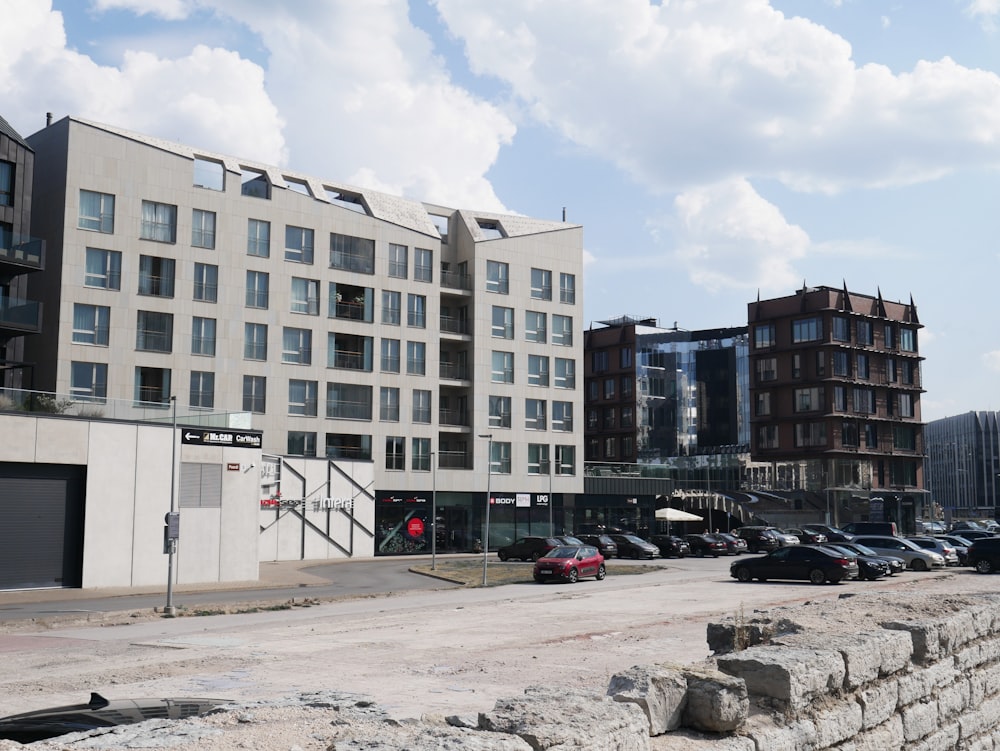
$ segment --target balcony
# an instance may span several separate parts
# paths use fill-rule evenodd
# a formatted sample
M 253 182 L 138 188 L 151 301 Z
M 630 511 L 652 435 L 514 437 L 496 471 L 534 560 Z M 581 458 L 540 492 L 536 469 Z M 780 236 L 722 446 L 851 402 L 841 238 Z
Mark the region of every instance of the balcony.
M 461 410 L 441 408 L 439 411 L 439 425 L 444 426 L 449 426 L 466 427 L 470 425 L 468 415 L 465 411 Z
M 439 375 L 440 379 L 468 381 L 468 368 L 464 365 L 447 361 L 441 361 L 439 367 Z
M 462 451 L 440 451 L 438 455 L 438 467 L 441 469 L 465 469 L 469 470 L 473 468 L 472 459 L 468 452 Z
M 44 240 L 27 236 L 0 233 L 0 264 L 11 264 L 25 271 L 40 270 L 44 268 Z
M 472 277 L 468 273 L 464 273 L 452 271 L 441 271 L 441 286 L 449 289 L 465 291 L 472 291 Z
M 35 301 L 0 296 L 0 332 L 9 336 L 18 336 L 24 334 L 40 332 L 42 323 L 42 303 Z
M 470 325 L 468 320 L 450 316 L 440 315 L 440 333 L 462 335 L 470 335 Z

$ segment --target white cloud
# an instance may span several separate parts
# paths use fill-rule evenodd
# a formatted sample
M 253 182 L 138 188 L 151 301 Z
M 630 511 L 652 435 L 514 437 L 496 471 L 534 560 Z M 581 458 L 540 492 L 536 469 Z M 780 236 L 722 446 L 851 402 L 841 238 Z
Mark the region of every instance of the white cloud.
M 132 12 L 138 15 L 153 15 L 168 20 L 178 20 L 187 17 L 192 7 L 192 3 L 187 0 L 92 0 L 92 8 L 100 13 L 110 10 L 124 10 Z
M 1000 15 L 1000 0 L 972 0 L 965 9 L 965 13 L 972 18 L 977 19 L 985 30 L 990 31 L 994 31 L 996 27 L 996 16 Z

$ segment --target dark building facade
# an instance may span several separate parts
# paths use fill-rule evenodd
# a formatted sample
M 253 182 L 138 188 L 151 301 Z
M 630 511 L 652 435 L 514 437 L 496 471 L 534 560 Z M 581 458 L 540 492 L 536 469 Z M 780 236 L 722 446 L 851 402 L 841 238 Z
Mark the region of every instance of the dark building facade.
M 926 481 L 933 500 L 941 509 L 946 518 L 997 518 L 1000 514 L 1000 412 L 978 411 L 956 415 L 929 422 L 925 428 L 927 452 Z

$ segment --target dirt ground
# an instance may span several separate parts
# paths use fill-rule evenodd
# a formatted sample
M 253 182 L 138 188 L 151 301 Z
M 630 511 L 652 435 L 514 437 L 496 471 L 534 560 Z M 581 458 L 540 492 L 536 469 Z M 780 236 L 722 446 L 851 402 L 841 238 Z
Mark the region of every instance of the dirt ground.
M 1000 577 L 977 575 L 969 569 L 904 574 L 881 581 L 818 586 L 801 583 L 740 584 L 729 578 L 727 560 L 674 561 L 668 568 L 641 575 L 582 582 L 575 585 L 520 585 L 452 591 L 429 591 L 313 604 L 304 599 L 286 610 L 166 619 L 147 613 L 121 613 L 102 624 L 73 622 L 65 617 L 27 629 L 9 624 L 0 633 L 2 715 L 85 701 L 94 690 L 110 699 L 182 696 L 218 697 L 240 702 L 280 700 L 315 691 L 341 691 L 367 695 L 393 719 L 454 715 L 471 717 L 491 709 L 498 698 L 518 695 L 528 686 L 566 684 L 603 691 L 613 673 L 641 663 L 693 663 L 707 658 L 706 624 L 728 617 L 749 619 L 763 609 L 810 627 L 834 627 L 850 633 L 873 627 L 881 620 L 916 618 L 962 607 L 972 597 L 1000 592 Z M 236 723 L 231 713 L 202 721 L 222 732 L 175 747 L 196 749 L 263 748 L 326 749 L 332 734 L 329 714 L 303 708 L 259 707 Z M 63 748 L 58 742 L 31 747 Z M 18 746 L 0 740 L 0 750 Z

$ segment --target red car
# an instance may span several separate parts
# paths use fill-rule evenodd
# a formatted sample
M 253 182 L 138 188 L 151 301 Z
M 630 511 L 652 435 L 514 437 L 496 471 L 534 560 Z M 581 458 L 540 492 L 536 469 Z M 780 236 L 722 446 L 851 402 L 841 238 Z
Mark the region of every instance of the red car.
M 601 581 L 606 577 L 605 559 L 595 546 L 560 546 L 550 551 L 535 562 L 532 576 L 536 582 L 543 582 L 552 579 L 574 583 L 581 577 L 592 576 Z

